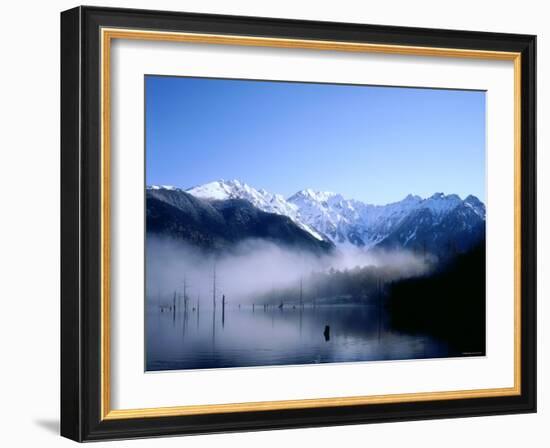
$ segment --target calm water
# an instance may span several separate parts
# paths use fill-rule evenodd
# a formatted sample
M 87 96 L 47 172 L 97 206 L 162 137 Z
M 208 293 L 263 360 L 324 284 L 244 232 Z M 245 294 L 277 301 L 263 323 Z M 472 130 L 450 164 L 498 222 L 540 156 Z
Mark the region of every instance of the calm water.
M 224 314 L 219 306 L 215 313 L 208 309 L 193 310 L 190 305 L 188 311 L 163 309 L 155 305 L 147 307 L 146 330 L 147 371 L 162 370 L 237 367 L 405 359 L 443 357 L 450 355 L 448 347 L 442 342 L 427 336 L 409 335 L 393 331 L 376 306 L 358 305 L 329 305 L 313 307 L 286 306 L 282 309 L 272 307 L 267 309 L 262 306 L 250 307 L 226 307 Z

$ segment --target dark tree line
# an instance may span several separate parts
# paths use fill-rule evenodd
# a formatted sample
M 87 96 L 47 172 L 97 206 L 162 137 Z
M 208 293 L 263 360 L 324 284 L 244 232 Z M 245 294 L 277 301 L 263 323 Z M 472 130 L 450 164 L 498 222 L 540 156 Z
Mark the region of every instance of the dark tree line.
M 280 287 L 266 292 L 257 298 L 257 303 L 287 303 L 292 304 L 301 302 L 307 305 L 314 305 L 334 303 L 368 303 L 372 300 L 376 300 L 387 291 L 388 286 L 392 283 L 410 275 L 404 274 L 403 270 L 396 267 L 387 267 L 367 266 L 365 267 L 357 267 L 352 269 L 338 270 L 332 268 L 325 272 L 313 272 L 285 288 Z
M 460 255 L 431 275 L 407 279 L 393 283 L 388 291 L 386 304 L 393 327 L 410 333 L 430 333 L 448 341 L 458 354 L 484 355 L 485 349 L 486 285 L 485 244 L 483 243 L 466 253 Z

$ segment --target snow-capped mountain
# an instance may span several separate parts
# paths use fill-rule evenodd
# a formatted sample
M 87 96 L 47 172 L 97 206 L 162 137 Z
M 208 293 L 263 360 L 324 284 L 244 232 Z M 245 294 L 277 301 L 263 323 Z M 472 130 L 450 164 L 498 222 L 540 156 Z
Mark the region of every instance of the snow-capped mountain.
M 485 205 L 474 196 L 469 196 L 463 201 L 455 194 L 445 195 L 439 192 L 426 199 L 417 196 L 409 195 L 401 201 L 384 205 L 373 205 L 354 200 L 348 200 L 337 194 L 325 192 L 317 192 L 308 189 L 300 191 L 287 200 L 298 207 L 300 219 L 329 237 L 335 244 L 351 244 L 357 246 L 369 248 L 379 244 L 391 235 L 404 221 L 408 217 L 420 210 L 426 210 L 430 218 L 431 226 L 437 225 L 453 210 L 462 205 L 472 210 L 479 219 L 475 221 L 485 221 Z M 403 245 L 415 243 L 411 237 Z
M 409 195 L 400 201 L 384 205 L 373 205 L 352 199 L 347 199 L 336 193 L 304 189 L 286 199 L 282 195 L 274 194 L 262 189 L 257 189 L 237 180 L 228 181 L 220 180 L 187 189 L 186 193 L 204 200 L 224 201 L 232 199 L 243 199 L 264 212 L 287 216 L 299 227 L 320 241 L 329 241 L 339 246 L 349 245 L 366 248 L 398 246 L 413 249 L 420 249 L 438 252 L 442 247 L 452 245 L 456 249 L 466 249 L 472 244 L 480 240 L 485 235 L 485 206 L 476 196 L 469 196 L 463 200 L 458 195 L 438 193 L 424 199 L 418 196 Z M 153 186 L 149 189 L 175 189 L 168 186 Z
M 319 240 L 301 228 L 286 215 L 264 212 L 247 200 L 239 198 L 230 198 L 223 200 L 215 200 L 199 198 L 177 188 L 149 187 L 146 193 L 146 229 L 148 234 L 174 238 L 206 251 L 222 252 L 230 250 L 240 243 L 249 240 L 263 240 L 284 247 L 296 249 L 319 255 L 328 253 L 334 249 L 334 244 L 327 240 Z
M 299 210 L 296 205 L 288 201 L 280 194 L 273 194 L 263 189 L 256 190 L 248 185 L 237 180 L 228 181 L 220 180 L 197 186 L 187 190 L 187 193 L 199 198 L 215 200 L 242 199 L 246 200 L 256 207 L 263 211 L 270 213 L 287 216 L 291 219 L 301 228 L 309 233 L 320 241 L 326 240 L 326 238 L 299 217 Z

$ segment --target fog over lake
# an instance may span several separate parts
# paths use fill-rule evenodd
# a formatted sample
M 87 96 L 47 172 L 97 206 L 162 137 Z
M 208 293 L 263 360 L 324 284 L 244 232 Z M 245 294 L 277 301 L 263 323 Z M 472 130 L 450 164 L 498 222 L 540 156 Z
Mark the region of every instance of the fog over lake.
M 331 254 L 319 256 L 306 252 L 278 246 L 265 240 L 248 240 L 239 244 L 230 251 L 217 255 L 169 238 L 147 235 L 146 290 L 149 302 L 166 300 L 166 296 L 171 296 L 176 290 L 181 294 L 185 279 L 190 300 L 195 301 L 202 296 L 201 306 L 211 307 L 214 269 L 216 273 L 218 295 L 224 294 L 232 303 L 251 304 L 257 299 L 258 295 L 274 289 L 296 286 L 313 272 L 324 272 L 330 269 L 341 271 L 369 266 L 387 268 L 394 279 L 421 275 L 429 270 L 433 262 L 432 258 L 419 256 L 409 251 L 381 251 L 376 254 L 352 247 L 336 250 Z M 311 289 L 316 286 L 305 283 L 304 288 Z
M 189 245 L 166 238 L 151 236 L 147 239 L 147 273 L 146 330 L 147 370 L 162 370 L 300 364 L 419 358 L 449 356 L 449 346 L 426 334 L 408 334 L 392 329 L 378 289 L 369 297 L 358 298 L 347 295 L 328 295 L 319 291 L 312 273 L 335 273 L 370 268 L 383 270 L 387 280 L 421 275 L 429 271 L 433 260 L 405 251 L 381 252 L 375 255 L 352 248 L 321 256 L 281 247 L 265 241 L 246 241 L 222 255 L 207 253 Z

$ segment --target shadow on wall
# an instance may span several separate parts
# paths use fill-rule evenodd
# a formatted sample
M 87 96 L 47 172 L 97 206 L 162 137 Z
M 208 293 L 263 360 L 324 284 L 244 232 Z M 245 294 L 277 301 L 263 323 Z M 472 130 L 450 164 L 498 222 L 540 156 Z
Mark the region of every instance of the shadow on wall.
M 60 424 L 59 420 L 55 419 L 37 419 L 35 420 L 34 421 L 35 425 L 43 429 L 48 432 L 55 434 L 59 434 L 60 432 Z

